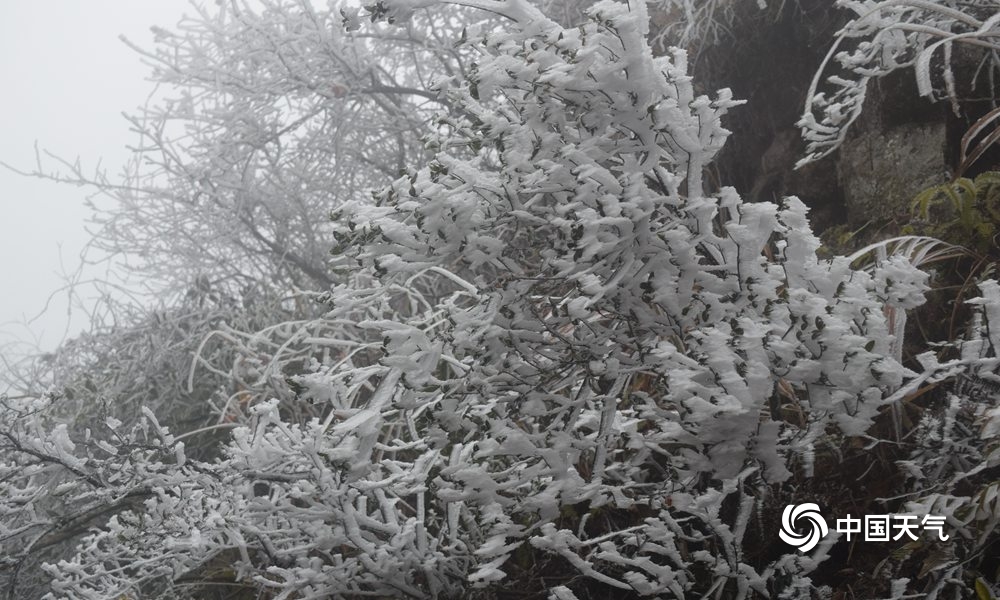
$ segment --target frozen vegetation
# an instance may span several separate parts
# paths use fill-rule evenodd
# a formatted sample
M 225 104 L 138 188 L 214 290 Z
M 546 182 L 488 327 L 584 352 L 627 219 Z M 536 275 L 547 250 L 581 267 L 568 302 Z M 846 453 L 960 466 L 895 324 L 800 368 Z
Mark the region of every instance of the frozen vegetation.
M 598 2 L 573 24 L 560 24 L 527 0 L 384 0 L 363 8 L 278 0 L 249 4 L 221 2 L 158 34 L 154 48 L 140 50 L 176 94 L 132 121 L 145 138 L 130 179 L 120 183 L 70 170 L 63 177 L 88 182 L 113 195 L 117 207 L 100 214 L 96 243 L 119 256 L 137 256 L 162 301 L 155 309 L 113 304 L 91 332 L 24 370 L 20 393 L 4 399 L 0 413 L 0 576 L 10 598 L 551 598 L 833 598 L 852 582 L 862 598 L 990 598 L 1000 516 L 998 370 L 1000 287 L 983 269 L 960 337 L 914 351 L 905 344 L 907 313 L 924 303 L 930 268 L 959 249 L 917 235 L 874 243 L 846 256 L 823 254 L 800 199 L 750 203 L 710 174 L 727 137 L 726 114 L 747 108 L 726 89 L 704 93 L 682 47 L 660 52 L 664 32 L 650 31 L 650 12 L 688 16 L 671 40 L 711 33 L 730 3 Z M 933 0 L 842 2 L 850 19 L 815 82 L 801 125 L 814 161 L 833 150 L 861 109 L 866 86 L 887 72 L 912 68 L 926 94 L 952 89 L 949 61 L 939 83 L 929 61 L 957 44 L 994 45 L 1000 6 Z M 881 566 L 848 558 L 872 553 L 832 532 L 807 554 L 778 540 L 778 520 L 785 505 L 817 501 L 833 519 L 848 510 L 944 517 L 948 542 L 929 535 L 894 545 Z M 875 468 L 892 486 L 850 502 L 842 494 Z

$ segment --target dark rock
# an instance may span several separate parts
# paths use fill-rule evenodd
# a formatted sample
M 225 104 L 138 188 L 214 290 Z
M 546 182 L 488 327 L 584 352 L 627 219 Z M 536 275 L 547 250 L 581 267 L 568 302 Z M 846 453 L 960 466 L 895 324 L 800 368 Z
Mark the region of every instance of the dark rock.
M 932 123 L 906 123 L 885 130 L 877 129 L 860 130 L 856 128 L 840 150 L 837 169 L 840 184 L 843 188 L 849 223 L 853 226 L 861 226 L 870 221 L 904 223 L 910 219 L 912 201 L 918 193 L 930 187 L 948 182 L 949 170 L 946 160 L 946 125 L 942 122 Z

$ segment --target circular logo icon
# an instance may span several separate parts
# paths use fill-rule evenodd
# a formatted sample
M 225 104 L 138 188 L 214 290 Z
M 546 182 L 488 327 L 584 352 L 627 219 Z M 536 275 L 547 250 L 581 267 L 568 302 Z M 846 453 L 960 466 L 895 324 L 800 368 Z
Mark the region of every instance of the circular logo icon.
M 798 505 L 787 505 L 782 513 L 781 526 L 779 536 L 783 541 L 805 553 L 813 549 L 829 531 L 827 523 L 821 514 L 818 505 L 814 503 L 806 503 Z M 807 531 L 801 532 L 796 526 L 801 519 L 809 526 Z

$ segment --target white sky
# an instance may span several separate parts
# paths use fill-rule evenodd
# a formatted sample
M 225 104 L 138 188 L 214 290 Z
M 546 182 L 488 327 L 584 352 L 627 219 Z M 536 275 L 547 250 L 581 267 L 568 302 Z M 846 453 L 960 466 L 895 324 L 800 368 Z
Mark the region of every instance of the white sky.
M 129 156 L 125 146 L 133 140 L 121 111 L 132 112 L 145 101 L 153 85 L 145 79 L 149 71 L 136 54 L 117 38 L 123 34 L 139 46 L 151 46 L 151 24 L 171 28 L 190 7 L 186 0 L 3 0 L 0 4 L 0 154 L 0 161 L 28 171 L 35 166 L 34 146 L 72 160 L 79 157 L 85 169 L 92 172 L 99 159 L 110 174 L 117 174 Z M 56 346 L 68 330 L 73 335 L 86 325 L 86 315 L 75 308 L 72 324 L 68 324 L 66 294 L 55 295 L 46 313 L 29 325 L 25 322 L 39 314 L 51 294 L 63 286 L 62 272 L 73 272 L 79 264 L 79 252 L 88 239 L 83 225 L 89 214 L 83 202 L 89 190 L 21 177 L 0 167 L 0 353 L 9 359 L 33 343 L 46 350 Z

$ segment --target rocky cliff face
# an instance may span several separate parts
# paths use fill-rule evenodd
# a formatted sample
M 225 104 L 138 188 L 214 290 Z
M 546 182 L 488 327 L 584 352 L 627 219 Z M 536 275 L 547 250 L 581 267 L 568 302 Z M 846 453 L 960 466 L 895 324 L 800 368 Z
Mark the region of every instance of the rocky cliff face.
M 796 170 L 793 165 L 805 154 L 797 123 L 802 113 L 810 83 L 848 14 L 826 0 L 790 0 L 761 9 L 755 2 L 734 0 L 725 32 L 715 39 L 685 41 L 695 61 L 694 74 L 705 91 L 728 87 L 748 104 L 730 113 L 726 124 L 733 132 L 719 163 L 718 182 L 736 187 L 744 197 L 756 200 L 774 200 L 786 195 L 797 195 L 811 208 L 814 227 L 820 231 L 841 225 L 853 230 L 874 224 L 888 236 L 908 221 L 913 197 L 920 191 L 949 181 L 958 154 L 957 145 L 968 126 L 988 109 L 988 102 L 972 100 L 978 95 L 971 85 L 982 54 L 972 50 L 956 53 L 959 95 L 966 99 L 958 103 L 956 113 L 947 102 L 935 102 L 919 97 L 911 71 L 901 71 L 875 81 L 870 87 L 862 117 L 853 125 L 842 149 L 817 162 Z M 657 20 L 664 25 L 679 15 L 665 12 Z

